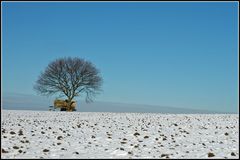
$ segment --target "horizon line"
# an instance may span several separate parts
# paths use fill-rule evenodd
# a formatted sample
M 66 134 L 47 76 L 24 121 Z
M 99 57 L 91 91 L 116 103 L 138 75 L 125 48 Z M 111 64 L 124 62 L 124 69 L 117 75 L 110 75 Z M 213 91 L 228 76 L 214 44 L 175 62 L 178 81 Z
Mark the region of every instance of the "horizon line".
M 209 110 L 197 108 L 192 108 L 180 107 L 164 105 L 154 104 L 146 104 L 140 103 L 128 102 L 124 102 L 108 101 L 95 101 L 88 103 L 84 100 L 82 102 L 87 104 L 98 103 L 110 103 L 115 104 L 132 105 L 136 105 L 147 106 L 164 107 L 170 108 L 185 109 L 194 111 L 198 111 L 213 112 L 219 113 L 234 114 L 239 114 L 239 109 L 238 107 L 238 112 L 223 111 Z M 6 93 L 5 91 L 4 93 L 9 94 L 13 94 L 27 96 L 32 96 L 37 97 L 48 98 L 52 99 L 52 98 L 50 95 L 49 97 L 38 95 L 28 93 L 12 92 L 7 91 Z M 4 103 L 2 103 L 3 101 L 3 96 L 1 96 L 1 105 Z M 1 91 L 2 93 L 4 92 L 3 91 Z

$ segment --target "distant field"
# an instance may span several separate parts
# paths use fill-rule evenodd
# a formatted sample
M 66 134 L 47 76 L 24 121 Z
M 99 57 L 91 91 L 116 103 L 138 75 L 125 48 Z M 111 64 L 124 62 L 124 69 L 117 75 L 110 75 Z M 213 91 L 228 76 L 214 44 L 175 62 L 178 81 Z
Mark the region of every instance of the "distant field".
M 118 113 L 96 112 L 61 112 L 39 111 L 2 110 L 1 129 L 2 127 L 1 141 L 2 151 L 1 158 L 209 158 L 239 158 L 239 129 L 238 125 L 239 117 L 237 114 L 169 114 L 147 113 Z
M 182 114 L 215 114 L 213 113 L 222 114 L 233 114 L 238 113 L 236 109 L 236 111 L 230 111 L 232 112 L 222 110 L 216 111 L 210 109 L 212 108 L 204 109 L 188 108 L 184 106 L 180 106 L 176 107 L 172 106 L 168 106 L 140 104 L 136 104 L 120 103 L 112 102 L 96 101 L 92 103 L 87 103 L 84 101 L 80 100 L 76 100 L 77 102 L 77 112 L 118 112 L 147 113 L 145 112 L 152 113 L 159 113 Z M 49 98 L 38 96 L 13 93 L 7 93 L 3 94 L 2 104 L 2 108 L 6 110 L 26 110 L 43 111 L 47 111 L 49 110 L 49 106 L 53 106 L 54 98 L 51 99 Z

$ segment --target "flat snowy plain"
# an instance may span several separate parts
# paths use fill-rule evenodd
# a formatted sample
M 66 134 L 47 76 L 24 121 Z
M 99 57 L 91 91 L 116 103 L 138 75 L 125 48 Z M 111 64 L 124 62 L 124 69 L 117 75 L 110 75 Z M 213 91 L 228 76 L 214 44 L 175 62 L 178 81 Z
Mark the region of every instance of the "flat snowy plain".
M 1 149 L 2 151 L 1 158 L 57 158 L 61 159 L 66 158 L 156 158 L 229 158 L 239 159 L 239 116 L 236 114 L 170 114 L 148 113 L 119 113 L 97 112 L 66 112 L 14 110 L 2 110 L 1 127 Z

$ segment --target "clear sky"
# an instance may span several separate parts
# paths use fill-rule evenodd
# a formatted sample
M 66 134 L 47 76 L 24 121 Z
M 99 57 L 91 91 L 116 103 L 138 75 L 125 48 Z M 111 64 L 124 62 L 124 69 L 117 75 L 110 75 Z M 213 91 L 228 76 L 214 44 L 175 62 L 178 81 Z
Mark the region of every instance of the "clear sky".
M 99 101 L 104 101 L 169 106 L 196 109 L 208 109 L 222 111 L 238 112 L 238 21 L 238 2 L 178 2 L 153 2 L 149 3 L 145 2 L 119 3 L 93 2 L 89 3 L 77 2 L 71 3 L 57 2 L 20 2 L 2 2 L 2 91 L 3 95 L 8 92 L 36 95 L 33 86 L 39 75 L 51 61 L 57 58 L 67 56 L 83 58 L 92 62 L 99 69 L 104 80 L 103 88 L 104 92 L 95 99 Z

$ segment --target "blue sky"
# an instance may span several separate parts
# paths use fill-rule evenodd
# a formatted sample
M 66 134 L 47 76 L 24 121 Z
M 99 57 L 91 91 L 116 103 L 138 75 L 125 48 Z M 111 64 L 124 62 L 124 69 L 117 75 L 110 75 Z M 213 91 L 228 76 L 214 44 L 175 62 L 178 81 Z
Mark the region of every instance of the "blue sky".
M 67 56 L 83 58 L 92 62 L 99 68 L 104 80 L 103 88 L 104 92 L 95 99 L 99 101 L 119 102 L 177 107 L 195 109 L 206 109 L 222 111 L 238 112 L 238 3 L 231 2 L 193 2 L 189 3 L 185 2 L 150 2 L 114 3 L 98 2 L 85 3 L 79 2 L 72 3 L 60 2 L 46 2 L 42 3 L 38 2 L 13 2 L 9 3 L 3 2 L 2 7 L 2 93 L 19 93 L 36 95 L 33 86 L 39 75 L 51 61 L 57 58 Z

